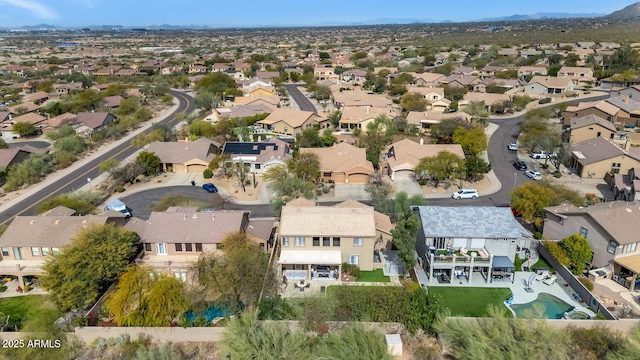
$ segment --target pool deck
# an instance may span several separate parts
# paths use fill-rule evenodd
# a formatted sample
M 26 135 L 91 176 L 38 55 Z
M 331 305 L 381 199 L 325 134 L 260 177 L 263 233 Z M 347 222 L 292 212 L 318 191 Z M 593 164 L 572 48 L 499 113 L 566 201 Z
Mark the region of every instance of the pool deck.
M 568 304 L 575 307 L 576 310 L 595 316 L 593 312 L 584 306 L 575 301 L 565 290 L 562 285 L 557 281 L 550 285 L 547 285 L 537 280 L 529 287 L 534 291 L 530 293 L 525 290 L 525 284 L 535 272 L 527 272 L 519 271 L 515 273 L 514 282 L 508 281 L 495 281 L 491 283 L 486 283 L 483 277 L 478 274 L 474 273 L 471 282 L 464 280 L 460 281 L 456 280 L 450 284 L 437 283 L 434 279 L 433 283 L 428 283 L 427 287 L 434 286 L 476 287 L 495 288 L 508 288 L 512 291 L 513 297 L 513 304 L 525 304 L 533 301 L 542 293 L 546 293 L 555 296 Z

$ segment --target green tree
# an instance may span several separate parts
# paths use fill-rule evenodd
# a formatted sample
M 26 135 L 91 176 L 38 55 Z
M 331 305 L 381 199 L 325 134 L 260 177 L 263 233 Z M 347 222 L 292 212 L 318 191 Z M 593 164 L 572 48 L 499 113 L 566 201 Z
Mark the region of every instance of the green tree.
M 5 140 L 0 138 L 0 149 L 6 149 L 8 148 L 8 144 L 4 141 Z
M 394 359 L 388 352 L 383 333 L 375 329 L 365 329 L 364 325 L 356 324 L 349 324 L 339 332 L 330 332 L 328 336 L 313 352 L 318 359 L 340 359 L 363 360 L 389 360 Z
M 146 176 L 151 176 L 155 175 L 158 171 L 160 166 L 160 160 L 158 156 L 153 153 L 147 152 L 140 152 L 136 159 L 136 162 L 140 167 L 141 172 Z
M 335 110 L 328 115 L 328 119 L 333 128 L 338 128 L 340 119 L 341 119 L 342 114 L 341 111 L 337 110 Z
M 147 107 L 142 106 L 144 107 L 138 107 L 134 113 L 134 117 L 138 122 L 142 122 L 148 120 L 152 118 L 152 114 L 150 109 Z
M 470 129 L 467 129 L 463 127 L 458 127 L 454 132 L 452 139 L 454 144 L 460 144 L 465 154 L 471 156 L 477 156 L 481 153 L 487 149 L 487 138 L 483 128 L 479 127 L 474 127 Z
M 319 85 L 315 86 L 314 91 L 317 100 L 323 100 L 330 99 L 332 95 L 331 91 L 329 87 L 325 85 Z
M 47 260 L 43 267 L 44 273 L 40 280 L 43 287 L 49 289 L 49 297 L 62 313 L 75 309 L 82 309 L 95 302 L 102 291 L 124 271 L 126 267 L 133 259 L 139 250 L 140 240 L 138 234 L 126 230 L 113 224 L 92 224 L 84 228 L 80 228 L 68 247 L 60 254 Z
M 379 181 L 370 183 L 365 186 L 365 191 L 368 195 L 372 205 L 376 211 L 389 216 L 392 216 L 394 211 L 394 202 L 392 198 L 393 190 L 392 186 L 387 182 L 383 181 Z
M 419 194 L 415 194 L 409 197 L 407 193 L 403 191 L 397 193 L 394 202 L 394 218 L 398 220 L 407 219 L 414 214 L 413 213 L 410 207 L 417 206 L 426 206 L 427 204 L 425 199 Z
M 17 122 L 12 125 L 13 132 L 22 137 L 25 136 L 33 135 L 37 133 L 37 130 L 34 124 L 27 122 Z
M 110 159 L 105 160 L 99 164 L 99 170 L 102 172 L 107 172 L 112 173 L 112 171 L 116 169 L 120 165 L 120 161 L 114 158 L 110 158 Z
M 256 305 L 263 289 L 273 289 L 276 283 L 273 267 L 269 266 L 269 255 L 254 241 L 244 232 L 230 233 L 222 242 L 223 252 L 213 253 L 203 252 L 192 268 L 195 279 L 200 286 L 204 299 L 227 301 L 236 318 L 238 318 L 242 302 L 249 309 L 253 309 Z
M 441 151 L 435 156 L 422 158 L 414 170 L 417 176 L 423 178 L 429 178 L 437 185 L 442 182 L 449 181 L 454 181 L 463 178 L 466 173 L 466 169 L 465 160 L 461 157 L 447 151 Z
M 104 305 L 118 326 L 133 326 L 156 327 L 169 325 L 174 319 L 179 317 L 187 310 L 188 302 L 185 283 L 176 278 L 163 273 L 154 272 L 150 266 L 144 266 L 130 265 L 118 278 L 115 289 L 109 293 Z
M 461 100 L 468 91 L 466 88 L 462 87 L 458 87 L 446 85 L 444 87 L 444 97 L 451 101 L 457 101 Z
M 120 116 L 129 115 L 133 114 L 138 106 L 138 102 L 136 97 L 131 97 L 126 99 L 122 99 L 120 105 L 117 109 L 117 114 Z
M 31 154 L 25 160 L 20 163 L 10 166 L 7 171 L 6 182 L 4 187 L 5 191 L 13 191 L 25 185 L 29 185 L 38 182 L 42 177 L 50 172 L 52 167 L 52 157 L 48 154 Z
M 319 178 L 320 174 L 320 160 L 317 154 L 313 152 L 306 151 L 301 153 L 295 158 L 287 161 L 287 167 L 298 177 L 306 181 L 311 182 L 315 182 Z
M 263 175 L 263 180 L 268 183 L 269 188 L 275 193 L 271 201 L 271 205 L 275 212 L 279 213 L 283 205 L 292 200 L 303 197 L 309 199 L 315 199 L 314 185 L 297 176 L 297 175 L 285 165 L 270 167 Z
M 417 262 L 416 257 L 416 236 L 420 226 L 420 221 L 417 215 L 412 215 L 407 218 L 399 221 L 391 232 L 395 246 L 398 248 L 398 254 L 403 264 L 405 277 L 416 265 Z
M 525 220 L 532 221 L 536 218 L 542 217 L 544 208 L 551 205 L 553 198 L 553 192 L 551 188 L 537 184 L 539 183 L 528 182 L 516 188 L 510 193 L 511 201 L 511 206 L 519 212 Z
M 462 107 L 462 110 L 471 116 L 472 121 L 479 121 L 483 122 L 489 117 L 489 113 L 487 109 L 486 110 L 486 105 L 484 101 L 472 102 Z
M 319 147 L 321 140 L 319 133 L 319 126 L 314 126 L 303 130 L 299 137 L 300 147 L 305 148 Z
M 580 275 L 585 268 L 587 262 L 591 260 L 593 255 L 588 241 L 583 237 L 578 234 L 575 234 L 563 239 L 560 245 L 566 252 L 569 257 L 571 262 L 569 267 L 572 272 L 577 275 Z
M 58 196 L 50 198 L 38 206 L 37 213 L 40 214 L 56 207 L 63 206 L 75 210 L 77 215 L 83 216 L 94 213 L 98 198 L 96 194 L 89 192 L 77 192 L 79 193 L 66 194 L 62 194 Z
M 194 103 L 196 107 L 204 110 L 208 111 L 215 108 L 219 105 L 221 101 L 219 96 L 210 92 L 200 92 L 194 99 Z
M 62 151 L 71 153 L 76 155 L 82 153 L 85 149 L 86 146 L 84 138 L 77 135 L 72 135 L 64 137 L 57 140 L 55 144 L 56 151 Z
M 580 58 L 577 54 L 571 53 L 569 53 L 564 59 L 564 65 L 566 66 L 575 67 L 580 60 Z
M 213 125 L 209 122 L 204 120 L 198 120 L 192 122 L 189 126 L 189 135 L 196 137 L 196 138 L 205 137 L 209 138 L 214 136 L 216 134 L 216 130 Z
M 473 155 L 470 155 L 465 158 L 465 162 L 467 179 L 473 182 L 477 181 L 480 175 L 486 174 L 490 172 L 492 168 L 491 164 L 486 162 L 485 160 L 477 156 Z
M 390 144 L 393 139 L 393 135 L 395 134 L 395 129 L 393 125 L 393 120 L 383 114 L 377 117 L 366 125 L 366 129 L 363 135 L 363 142 L 366 152 L 367 159 L 377 168 L 379 161 L 380 152 L 383 150 L 386 145 Z
M 235 89 L 237 85 L 235 81 L 232 77 L 225 73 L 221 72 L 214 72 L 201 79 L 197 82 L 195 88 L 199 95 L 204 92 L 218 95 L 219 96 L 223 95 L 228 89 Z
M 431 128 L 431 136 L 434 138 L 439 138 L 444 140 L 451 139 L 455 131 L 460 127 L 470 130 L 473 128 L 473 125 L 466 121 L 462 118 L 458 117 L 453 117 L 444 119 L 437 124 L 434 124 Z
M 403 95 L 401 101 L 400 105 L 403 111 L 425 111 L 428 103 L 424 96 L 418 93 L 412 92 L 414 93 L 407 93 Z

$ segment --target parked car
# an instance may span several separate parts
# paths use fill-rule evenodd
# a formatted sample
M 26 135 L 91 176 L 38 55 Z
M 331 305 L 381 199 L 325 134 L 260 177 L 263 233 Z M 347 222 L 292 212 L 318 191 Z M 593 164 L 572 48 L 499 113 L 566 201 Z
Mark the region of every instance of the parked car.
M 542 175 L 540 172 L 532 170 L 528 170 L 526 171 L 525 171 L 524 175 L 534 180 L 540 180 L 542 179 Z
M 514 160 L 513 165 L 517 170 L 521 170 L 522 171 L 527 170 L 527 166 L 525 162 L 523 161 L 515 161 Z
M 218 192 L 218 190 L 216 186 L 212 183 L 207 183 L 203 184 L 202 188 L 210 193 L 214 193 Z
M 509 144 L 508 147 L 509 150 L 516 151 L 518 150 L 518 147 L 516 142 L 513 142 Z
M 460 190 L 452 194 L 452 198 L 457 200 L 464 199 L 476 199 L 479 195 L 477 190 L 475 189 L 460 189 Z
M 328 266 L 317 266 L 316 271 L 317 276 L 320 277 L 329 278 L 330 276 L 330 270 Z
M 552 158 L 556 157 L 558 155 L 554 153 L 548 154 L 544 151 L 540 151 L 531 154 L 530 157 L 534 159 L 546 159 L 547 157 Z

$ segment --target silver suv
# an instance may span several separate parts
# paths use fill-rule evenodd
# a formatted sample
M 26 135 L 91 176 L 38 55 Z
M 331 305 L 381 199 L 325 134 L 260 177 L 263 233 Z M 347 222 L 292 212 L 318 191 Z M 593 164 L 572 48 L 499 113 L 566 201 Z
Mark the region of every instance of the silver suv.
M 477 190 L 475 189 L 460 189 L 460 190 L 452 194 L 452 198 L 457 200 L 464 199 L 476 199 L 479 195 Z

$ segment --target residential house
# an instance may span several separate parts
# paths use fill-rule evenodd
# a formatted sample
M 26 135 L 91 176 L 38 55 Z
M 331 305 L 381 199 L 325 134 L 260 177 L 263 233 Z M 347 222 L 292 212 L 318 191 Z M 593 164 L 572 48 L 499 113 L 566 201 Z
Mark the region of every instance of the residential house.
M 90 136 L 94 131 L 102 128 L 117 121 L 117 117 L 115 115 L 105 112 L 82 112 L 77 114 L 76 118 L 76 122 L 81 125 L 77 129 L 78 134 L 81 134 L 85 136 Z
M 444 99 L 444 88 L 438 87 L 429 87 L 407 86 L 407 93 L 417 93 L 421 95 L 424 99 L 430 102 L 438 101 Z
M 14 117 L 10 115 L 8 120 L 6 120 L 0 124 L 0 128 L 2 132 L 2 137 L 7 138 L 17 138 L 20 136 L 13 131 L 13 125 L 18 122 L 25 123 L 29 123 L 34 125 L 39 134 L 45 126 L 43 122 L 48 119 L 47 118 L 36 113 L 26 113 L 26 114 Z
M 632 99 L 640 99 L 640 85 L 633 85 L 635 86 L 625 87 L 617 87 L 611 88 L 610 93 L 610 98 L 623 96 L 627 97 L 631 100 Z
M 117 95 L 113 96 L 108 96 L 104 98 L 103 98 L 102 102 L 104 107 L 108 109 L 114 109 L 119 107 L 122 100 L 125 100 L 120 95 Z
M 199 63 L 194 63 L 189 65 L 188 73 L 190 74 L 199 73 L 207 73 L 209 72 L 209 68 L 203 64 Z
M 67 112 L 51 118 L 44 121 L 45 125 L 44 126 L 45 128 L 56 129 L 66 125 L 71 125 L 75 124 L 76 120 L 76 115 Z
M 464 281 L 469 284 L 474 277 L 482 276 L 487 284 L 500 279 L 514 282 L 516 252 L 522 248 L 529 247 L 531 235 L 515 218 L 509 207 L 470 206 L 461 207 L 421 206 L 414 208 L 414 213 L 420 217 L 421 227 L 417 234 L 416 247 L 420 265 L 426 272 L 430 282 L 435 281 L 452 284 Z
M 146 151 L 151 152 L 160 158 L 162 171 L 185 173 L 200 173 L 205 170 L 216 155 L 221 144 L 206 138 L 201 138 L 192 142 L 154 142 L 150 143 Z
M 412 74 L 414 77 L 414 84 L 417 86 L 429 86 L 436 87 L 441 85 L 440 80 L 447 78 L 443 74 L 439 74 L 435 73 L 425 72 L 426 73 Z
M 607 139 L 613 140 L 617 132 L 616 127 L 610 122 L 596 115 L 590 114 L 585 116 L 571 119 L 569 143 L 574 144 L 598 137 L 603 137 Z
M 274 110 L 270 107 L 259 105 L 238 105 L 236 106 L 220 108 L 213 109 L 211 115 L 207 116 L 204 120 L 214 123 L 218 121 L 223 118 L 232 119 L 241 119 L 258 115 L 263 114 L 269 114 Z
M 610 183 L 611 189 L 614 193 L 614 200 L 635 201 L 640 202 L 640 167 L 633 167 L 628 170 L 626 174 L 622 173 L 614 174 L 613 179 Z
M 481 79 L 477 76 L 465 75 L 453 75 L 453 74 L 440 81 L 441 83 L 447 85 L 451 87 L 460 88 L 464 87 L 465 88 L 471 88 L 475 85 L 481 83 Z
M 280 73 L 277 71 L 257 71 L 256 74 L 256 78 L 260 79 L 261 80 L 269 82 L 269 84 L 272 84 L 274 80 L 275 79 L 280 77 Z
M 330 66 L 319 65 L 314 68 L 314 75 L 316 79 L 316 80 L 320 81 L 329 80 L 339 80 L 340 76 L 335 74 L 334 71 L 334 67 Z
M 370 176 L 374 174 L 374 170 L 371 162 L 367 160 L 365 149 L 356 147 L 347 143 L 342 142 L 334 144 L 332 147 L 316 148 L 300 148 L 300 153 L 315 153 L 318 157 L 320 161 L 320 174 L 323 182 L 332 182 L 336 184 L 368 184 Z
M 280 97 L 277 95 L 270 95 L 259 94 L 251 96 L 235 97 L 233 104 L 236 106 L 248 105 L 268 107 L 273 110 L 279 108 L 280 104 Z
M 525 87 L 524 93 L 545 94 L 559 94 L 568 92 L 573 91 L 574 87 L 574 83 L 572 79 L 567 77 L 560 78 L 556 77 L 542 76 L 534 76 Z
M 176 208 L 163 212 L 152 212 L 145 226 L 141 227 L 140 235 L 143 246 L 144 255 L 138 263 L 150 266 L 154 269 L 169 272 L 173 276 L 186 282 L 191 268 L 203 252 L 214 253 L 222 251 L 221 243 L 228 235 L 241 231 L 246 232 L 250 238 L 260 244 L 266 252 L 271 247 L 270 240 L 274 226 L 274 220 L 256 221 L 249 219 L 249 211 L 226 210 L 207 212 L 196 212 L 196 208 Z
M 387 164 L 383 168 L 393 180 L 406 179 L 413 179 L 415 176 L 414 169 L 419 163 L 421 158 L 437 156 L 441 151 L 446 151 L 459 156 L 464 159 L 465 157 L 462 147 L 458 144 L 419 144 L 413 141 L 407 139 L 403 139 L 388 146 L 385 155 Z
M 636 126 L 640 126 L 640 101 L 633 100 L 628 94 L 597 101 L 589 102 L 582 102 L 575 106 L 568 106 L 563 115 L 563 123 L 564 127 L 569 126 L 572 118 L 584 116 L 589 114 L 593 114 L 603 118 L 620 128 L 624 127 L 628 124 Z
M 243 164 L 250 172 L 255 173 L 262 174 L 268 169 L 275 166 L 285 165 L 286 161 L 292 157 L 288 143 L 273 137 L 259 142 L 226 142 L 223 147 L 222 154 L 229 156 L 228 163 L 239 164 Z
M 505 67 L 501 66 L 494 66 L 488 65 L 479 70 L 479 75 L 481 78 L 492 77 L 496 75 L 496 74 L 504 71 L 508 71 L 509 69 Z
M 8 111 L 12 114 L 15 115 L 19 115 L 28 113 L 32 113 L 42 108 L 42 106 L 37 104 L 29 103 L 23 103 L 21 104 L 14 105 L 8 107 Z
M 453 113 L 446 113 L 439 111 L 428 111 L 422 112 L 414 111 L 410 111 L 407 115 L 406 119 L 409 125 L 413 126 L 419 129 L 420 132 L 429 133 L 432 125 L 440 123 L 442 120 L 446 119 L 461 118 L 467 121 L 471 121 L 471 117 L 466 113 L 461 111 Z
M 53 88 L 55 92 L 59 95 L 65 95 L 70 93 L 82 91 L 84 87 L 83 88 L 83 83 L 79 82 L 69 82 L 71 83 L 57 84 L 53 84 Z
M 378 230 L 374 207 L 364 205 L 351 200 L 332 206 L 318 206 L 310 200 L 299 199 L 289 203 L 282 208 L 279 231 L 279 239 L 281 250 L 278 260 L 283 274 L 289 279 L 305 279 L 333 281 L 339 281 L 343 263 L 358 265 L 362 271 L 370 271 L 381 267 L 381 262 L 375 262 L 374 250 L 389 241 L 390 229 Z M 317 267 L 329 268 L 330 274 L 326 279 L 318 276 Z
M 48 150 L 34 147 L 30 145 L 21 145 L 23 146 L 4 149 L 0 149 L 0 165 L 4 170 L 23 161 L 32 154 L 37 153 L 44 153 Z
M 366 73 L 366 71 L 358 69 L 351 69 L 353 70 L 348 70 L 344 72 L 341 74 L 342 78 L 342 81 L 350 82 L 355 83 L 361 83 L 365 81 Z
M 571 157 L 568 162 L 568 167 L 582 178 L 587 178 L 603 179 L 607 173 L 617 174 L 618 173 L 626 173 L 632 168 L 640 165 L 640 148 L 630 147 L 628 142 L 621 146 L 603 137 L 597 137 L 592 139 L 587 140 L 574 144 L 571 149 Z
M 330 125 L 326 118 L 312 112 L 289 109 L 281 108 L 277 108 L 266 118 L 257 122 L 257 126 L 262 127 L 265 131 L 294 136 L 300 134 L 303 130 L 311 128 L 315 125 L 319 125 L 322 130 Z
M 591 85 L 595 84 L 596 79 L 593 75 L 593 71 L 591 68 L 579 67 L 572 67 L 564 66 L 557 72 L 557 77 L 562 78 L 569 78 L 573 80 L 574 85 Z
M 352 131 L 357 128 L 360 129 L 366 129 L 367 124 L 374 121 L 376 117 L 383 115 L 389 118 L 393 118 L 397 113 L 391 111 L 388 107 L 373 107 L 367 106 L 365 107 L 344 107 L 341 109 L 342 115 L 338 126 L 340 130 Z
M 519 50 L 518 52 L 517 48 L 505 48 L 498 50 L 498 56 L 507 57 L 509 56 L 516 57 L 519 55 Z
M 464 96 L 458 103 L 460 107 L 468 105 L 474 102 L 484 102 L 486 109 L 491 112 L 492 105 L 495 103 L 502 103 L 511 100 L 511 95 L 506 94 L 492 93 L 467 92 Z
M 640 273 L 640 247 L 638 247 L 638 223 L 640 223 L 640 202 L 612 201 L 584 207 L 578 207 L 568 204 L 546 208 L 543 235 L 544 239 L 561 240 L 572 235 L 577 234 L 585 238 L 589 243 L 593 256 L 591 263 L 591 267 L 603 268 L 612 273 L 611 279 L 632 290 L 638 289 L 637 278 Z
M 522 66 L 518 68 L 518 77 L 521 79 L 527 76 L 532 75 L 546 76 L 548 74 L 547 69 L 546 67 L 530 66 Z
M 102 225 L 108 223 L 123 224 L 124 216 L 110 216 L 96 215 L 80 216 L 58 215 L 54 212 L 52 215 L 40 216 L 16 216 L 9 225 L 4 233 L 0 238 L 0 248 L 2 252 L 2 259 L 0 263 L 0 275 L 17 277 L 21 286 L 25 285 L 24 276 L 39 276 L 43 274 L 43 265 L 48 257 L 58 255 L 66 245 L 70 245 L 72 240 L 80 229 L 85 228 L 93 224 Z
M 39 92 L 36 92 L 25 95 L 24 99 L 27 101 L 34 103 L 32 104 L 40 105 L 49 100 L 49 95 L 47 92 L 41 91 L 37 91 Z

